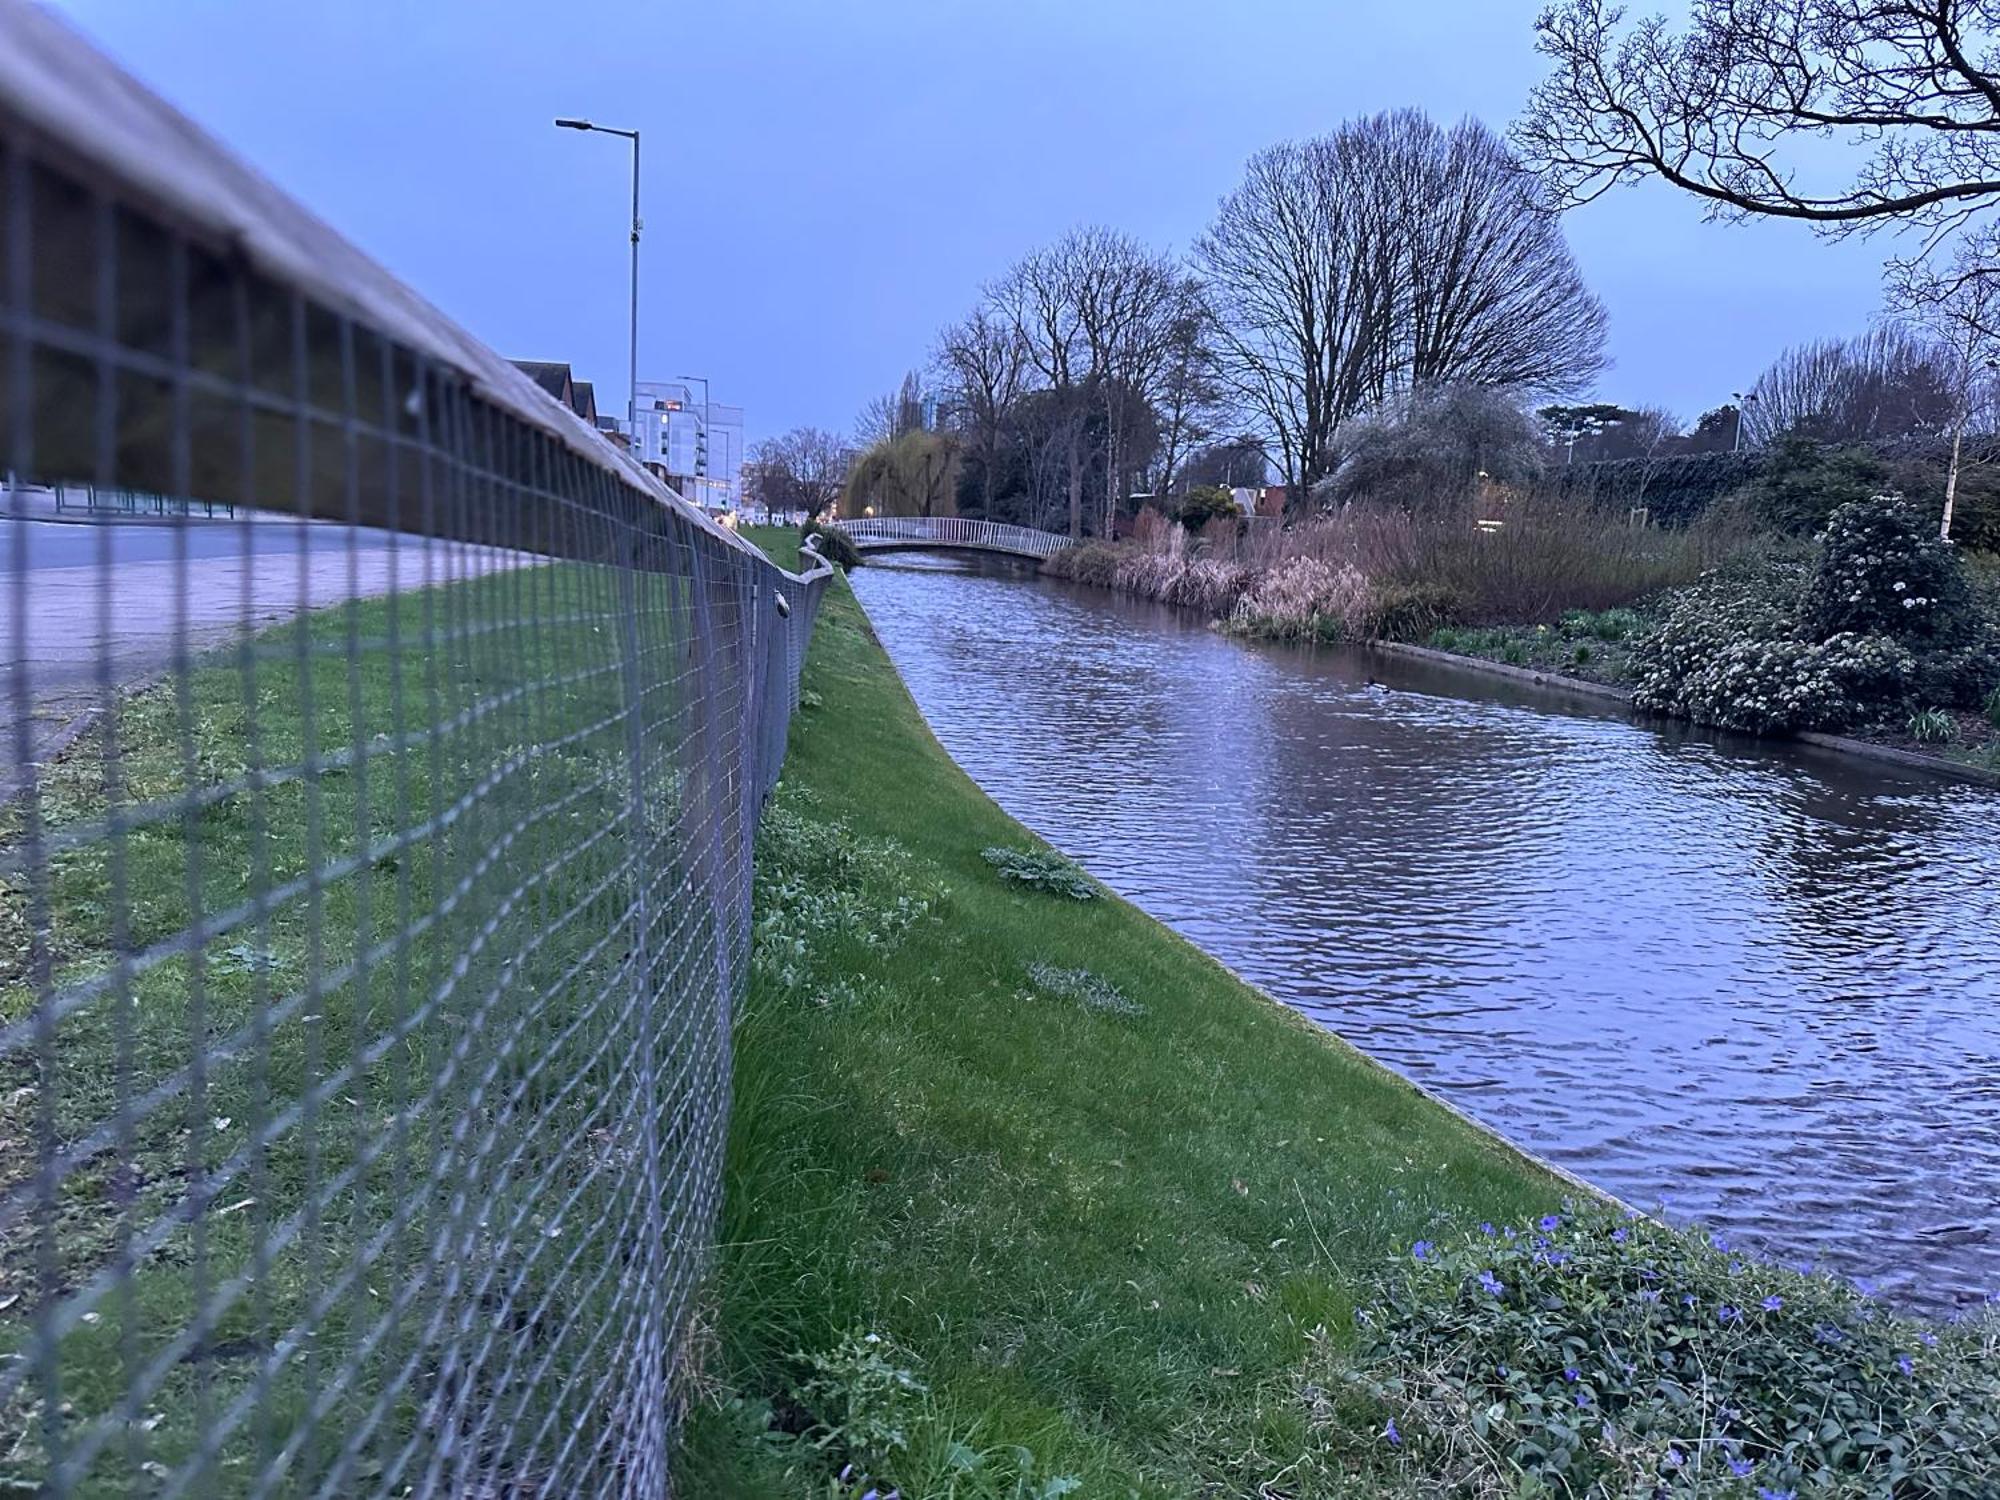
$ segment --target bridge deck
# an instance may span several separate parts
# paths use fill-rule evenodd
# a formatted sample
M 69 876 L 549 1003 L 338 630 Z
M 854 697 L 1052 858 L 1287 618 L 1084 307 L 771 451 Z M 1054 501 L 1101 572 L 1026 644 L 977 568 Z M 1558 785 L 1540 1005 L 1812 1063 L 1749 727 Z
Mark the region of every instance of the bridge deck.
M 863 551 L 914 550 L 969 550 L 995 552 L 1035 559 L 1042 559 L 1073 545 L 1071 538 L 1033 528 L 961 517 L 884 517 L 837 521 L 833 523 Z

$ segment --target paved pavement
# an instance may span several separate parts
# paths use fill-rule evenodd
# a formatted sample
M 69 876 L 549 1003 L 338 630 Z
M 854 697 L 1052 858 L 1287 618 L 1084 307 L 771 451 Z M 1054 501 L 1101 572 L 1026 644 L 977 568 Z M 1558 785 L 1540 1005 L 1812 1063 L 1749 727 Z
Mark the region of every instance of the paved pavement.
M 39 567 L 24 573 L 0 572 L 0 800 L 18 786 L 16 663 L 25 659 L 32 759 L 39 761 L 60 750 L 86 725 L 100 698 L 99 660 L 121 685 L 166 671 L 175 658 L 177 624 L 184 608 L 189 651 L 208 651 L 309 608 L 424 586 L 427 549 L 432 582 L 475 576 L 528 561 L 519 554 L 406 540 L 394 551 L 372 538 L 349 554 L 343 529 L 327 529 L 337 543 L 273 556 L 258 538 L 255 553 L 196 557 L 185 563 L 131 555 L 108 570 L 94 565 Z M 96 526 L 51 528 L 76 531 L 94 550 Z M 120 523 L 114 540 L 122 545 L 125 532 L 162 530 Z
M 344 552 L 351 536 L 359 547 L 384 547 L 388 538 L 383 532 L 321 523 L 301 525 L 295 521 L 265 518 L 249 523 L 227 520 L 82 522 L 16 518 L 0 514 L 0 577 L 23 570 L 36 571 L 97 565 L 106 547 L 115 564 L 173 560 L 183 545 L 189 558 L 202 559 L 249 554 L 262 557 L 292 556 L 301 551 Z

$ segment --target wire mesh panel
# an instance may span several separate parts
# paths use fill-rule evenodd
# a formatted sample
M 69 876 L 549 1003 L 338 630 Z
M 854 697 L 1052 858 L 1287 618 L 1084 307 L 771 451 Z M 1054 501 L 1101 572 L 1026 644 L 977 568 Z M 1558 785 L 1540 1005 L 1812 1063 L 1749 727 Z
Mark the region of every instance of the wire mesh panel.
M 775 780 L 826 567 L 793 576 L 712 524 L 38 11 L 0 0 L 0 706 L 0 1482 L 62 1494 L 551 1496 L 666 1493 L 678 1374 L 717 1205 L 728 1094 L 730 1016 L 747 952 L 750 848 L 758 806 Z

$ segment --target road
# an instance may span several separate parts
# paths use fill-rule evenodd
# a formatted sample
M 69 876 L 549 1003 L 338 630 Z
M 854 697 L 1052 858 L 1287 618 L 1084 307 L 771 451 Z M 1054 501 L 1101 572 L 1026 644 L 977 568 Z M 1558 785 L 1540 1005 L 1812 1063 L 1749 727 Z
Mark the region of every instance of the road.
M 387 546 L 386 532 L 318 523 L 307 526 L 265 518 L 252 523 L 205 519 L 183 523 L 156 522 L 77 523 L 31 520 L 0 516 L 0 574 L 19 573 L 19 546 L 26 537 L 26 571 L 98 566 L 107 538 L 113 565 L 176 560 L 176 531 L 185 531 L 187 557 L 192 561 L 249 556 L 259 557 L 295 556 L 301 550 L 315 552 L 344 551 L 350 543 L 365 550 Z
M 185 628 L 187 649 L 202 653 L 306 611 L 358 598 L 466 579 L 534 560 L 522 554 L 405 537 L 392 549 L 387 533 L 322 525 L 305 528 L 266 521 L 247 526 L 204 521 L 186 526 L 187 563 L 178 561 L 174 524 L 123 523 L 80 525 L 0 517 L 0 667 L 0 803 L 23 784 L 19 731 L 25 717 L 30 762 L 60 751 L 87 723 L 102 699 L 100 675 L 122 685 L 168 671 L 181 648 L 177 632 Z M 13 549 L 26 536 L 28 569 L 15 568 Z M 109 542 L 114 567 L 100 569 L 98 547 Z

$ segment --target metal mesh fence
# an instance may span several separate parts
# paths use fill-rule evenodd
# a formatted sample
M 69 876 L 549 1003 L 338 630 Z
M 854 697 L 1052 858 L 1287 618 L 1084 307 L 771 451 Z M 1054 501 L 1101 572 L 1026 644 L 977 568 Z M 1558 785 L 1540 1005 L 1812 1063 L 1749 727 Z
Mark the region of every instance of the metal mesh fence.
M 551 1496 L 666 1493 L 676 1390 L 719 1194 L 732 1006 L 746 961 L 751 835 L 774 779 L 826 568 L 792 576 L 691 509 L 38 11 L 0 0 L 0 461 L 8 490 L 0 589 L 0 1477 L 42 1494 Z M 62 497 L 97 496 L 84 526 Z

